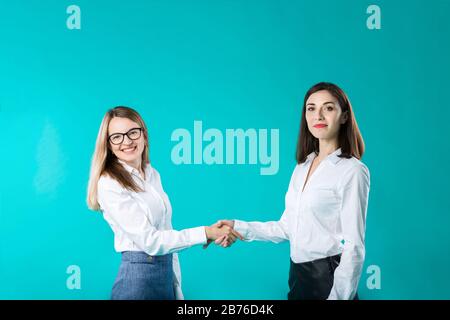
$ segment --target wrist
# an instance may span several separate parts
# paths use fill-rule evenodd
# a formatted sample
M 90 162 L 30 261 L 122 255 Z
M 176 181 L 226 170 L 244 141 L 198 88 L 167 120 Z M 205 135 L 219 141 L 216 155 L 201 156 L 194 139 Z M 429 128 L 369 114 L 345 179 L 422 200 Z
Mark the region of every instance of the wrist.
M 205 226 L 205 231 L 207 239 L 211 239 L 212 231 L 211 227 Z

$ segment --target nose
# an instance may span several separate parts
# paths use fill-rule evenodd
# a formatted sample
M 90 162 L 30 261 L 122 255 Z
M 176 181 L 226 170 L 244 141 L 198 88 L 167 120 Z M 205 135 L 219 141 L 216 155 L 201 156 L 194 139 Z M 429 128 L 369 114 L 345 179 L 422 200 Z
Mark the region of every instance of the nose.
M 122 144 L 126 145 L 130 145 L 132 142 L 132 140 L 126 135 L 124 135 L 124 139 L 122 143 Z
M 317 108 L 317 111 L 315 115 L 317 121 L 320 121 L 324 119 L 323 115 L 322 108 Z

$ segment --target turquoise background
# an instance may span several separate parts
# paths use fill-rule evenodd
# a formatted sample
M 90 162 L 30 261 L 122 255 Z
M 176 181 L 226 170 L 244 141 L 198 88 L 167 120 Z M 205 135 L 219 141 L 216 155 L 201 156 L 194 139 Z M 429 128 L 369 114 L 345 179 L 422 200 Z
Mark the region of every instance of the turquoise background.
M 450 84 L 449 1 L 264 1 L 260 0 L 200 1 L 43 1 L 0 1 L 0 124 L 3 133 L 1 157 L 2 176 L 0 206 L 0 299 L 108 299 L 121 258 L 113 249 L 113 233 L 100 214 L 88 210 L 85 200 L 90 160 L 101 119 L 107 109 L 118 104 L 136 108 L 144 118 L 150 130 L 152 163 L 161 173 L 163 185 L 173 204 L 173 226 L 177 229 L 211 224 L 222 217 L 264 221 L 279 219 L 284 207 L 284 197 L 295 162 L 294 155 L 303 96 L 309 87 L 319 81 L 333 81 L 345 89 L 351 100 L 368 150 L 363 159 L 372 172 L 366 239 L 366 262 L 359 289 L 361 299 L 450 299 L 449 170 L 448 120 L 450 115 L 446 92 Z M 180 252 L 184 294 L 187 299 L 285 299 L 288 289 L 289 246 L 287 242 L 279 245 L 260 242 L 240 243 L 226 250 L 212 246 L 205 251 L 199 246 Z M 261 176 L 256 165 L 173 165 L 170 156 L 172 131 L 179 127 L 193 130 L 193 120 L 202 120 L 204 128 L 278 128 L 280 132 L 280 170 L 275 176 Z M 382 30 L 368 30 L 366 9 L 372 3 L 381 7 Z M 66 9 L 71 3 L 81 7 L 81 30 L 68 30 Z M 68 290 L 66 268 L 74 264 L 81 267 L 81 290 Z M 377 264 L 381 269 L 381 290 L 368 290 L 366 267 Z

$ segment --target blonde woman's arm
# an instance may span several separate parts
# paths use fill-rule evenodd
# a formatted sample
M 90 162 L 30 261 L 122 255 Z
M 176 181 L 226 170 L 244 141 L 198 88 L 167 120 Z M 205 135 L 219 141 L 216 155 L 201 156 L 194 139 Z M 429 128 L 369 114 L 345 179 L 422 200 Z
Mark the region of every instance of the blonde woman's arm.
M 131 195 L 127 190 L 121 187 L 119 183 L 112 179 L 103 177 L 99 179 L 98 188 L 98 201 L 103 212 L 119 229 L 143 251 L 150 255 L 162 255 L 177 252 L 183 250 L 192 246 L 206 243 L 208 239 L 214 240 L 225 234 L 230 234 L 230 228 L 216 228 L 203 226 L 185 229 L 180 231 L 174 230 L 157 230 L 150 222 L 146 213 L 149 209 L 141 204 L 135 199 Z

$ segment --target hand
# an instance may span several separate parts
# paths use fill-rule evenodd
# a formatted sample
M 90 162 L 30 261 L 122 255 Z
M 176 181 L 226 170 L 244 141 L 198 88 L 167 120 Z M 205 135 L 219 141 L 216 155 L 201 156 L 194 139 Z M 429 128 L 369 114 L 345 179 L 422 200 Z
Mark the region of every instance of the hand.
M 234 243 L 234 241 L 232 242 L 230 242 L 229 238 L 225 236 L 222 236 L 222 237 L 215 240 L 216 245 L 220 245 L 225 248 L 231 246 L 232 243 Z M 220 220 L 216 222 L 215 226 L 220 227 L 224 226 L 225 225 L 231 227 L 229 228 L 234 228 L 234 220 Z M 243 236 L 239 239 L 243 240 Z
M 233 229 L 234 225 L 234 221 L 232 220 L 220 220 L 213 225 L 209 228 L 224 229 L 225 232 L 221 235 L 217 237 L 214 239 L 213 237 L 209 238 L 208 239 L 207 244 L 203 245 L 203 248 L 206 249 L 209 245 L 211 242 L 215 240 L 215 243 L 219 245 L 219 244 L 223 247 L 228 247 L 232 245 L 236 240 L 238 237 L 242 240 L 244 239 L 242 235 Z
M 244 238 L 236 231 L 233 228 L 226 224 L 222 223 L 217 223 L 215 224 L 214 224 L 209 227 L 205 227 L 207 238 L 210 240 L 215 240 L 223 238 L 224 236 L 228 237 L 231 241 L 233 244 L 238 237 L 242 239 Z

